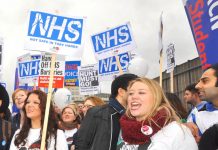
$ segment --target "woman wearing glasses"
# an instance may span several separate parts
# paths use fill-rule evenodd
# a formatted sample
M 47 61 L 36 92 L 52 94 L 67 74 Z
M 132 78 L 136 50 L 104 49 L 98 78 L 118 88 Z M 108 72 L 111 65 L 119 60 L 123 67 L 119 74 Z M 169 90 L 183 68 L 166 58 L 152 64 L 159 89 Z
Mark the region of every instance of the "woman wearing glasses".
M 82 110 L 85 117 L 87 111 L 88 111 L 89 108 L 96 106 L 104 105 L 105 103 L 103 100 L 98 97 L 94 96 L 91 96 L 87 97 L 84 101 L 84 106 Z
M 27 98 L 24 105 L 24 115 L 25 113 L 24 122 L 22 128 L 16 131 L 13 138 L 11 142 L 10 150 L 22 150 L 29 149 L 27 150 L 36 149 L 40 149 L 40 148 L 42 133 L 44 118 L 45 110 L 46 106 L 47 94 L 39 90 L 35 90 L 28 93 Z M 48 125 L 46 137 L 46 150 L 66 150 L 68 149 L 65 137 L 63 131 L 57 129 L 56 119 L 55 117 L 55 113 L 53 109 L 53 106 L 50 106 L 50 109 L 48 121 Z

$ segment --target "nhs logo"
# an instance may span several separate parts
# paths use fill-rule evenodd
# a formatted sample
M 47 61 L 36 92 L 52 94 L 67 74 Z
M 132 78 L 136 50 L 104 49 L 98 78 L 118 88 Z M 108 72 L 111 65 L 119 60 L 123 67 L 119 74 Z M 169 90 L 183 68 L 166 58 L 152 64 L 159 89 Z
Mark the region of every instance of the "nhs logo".
M 19 77 L 22 78 L 37 76 L 39 75 L 39 66 L 40 60 L 36 60 L 32 61 L 24 62 L 18 64 L 19 73 Z
M 31 11 L 30 14 L 29 26 L 28 31 L 28 36 L 37 38 L 41 38 L 51 40 L 76 44 L 81 44 L 82 35 L 83 23 L 83 19 L 77 19 L 54 15 L 47 13 L 35 11 Z
M 128 24 L 121 25 L 117 27 L 101 32 L 92 36 L 91 35 L 91 39 L 94 51 L 98 58 L 104 58 L 110 56 L 112 56 L 114 51 L 119 51 L 120 53 L 118 54 L 133 50 L 136 47 L 133 38 L 130 23 L 126 23 Z
M 117 74 L 119 71 L 116 60 L 116 57 L 114 56 L 104 59 L 98 61 L 100 62 L 98 63 L 99 67 L 99 75 L 102 76 Z M 123 71 L 126 72 L 127 70 L 128 65 L 130 60 L 129 54 L 128 53 L 125 53 L 117 55 L 119 56 L 119 60 Z

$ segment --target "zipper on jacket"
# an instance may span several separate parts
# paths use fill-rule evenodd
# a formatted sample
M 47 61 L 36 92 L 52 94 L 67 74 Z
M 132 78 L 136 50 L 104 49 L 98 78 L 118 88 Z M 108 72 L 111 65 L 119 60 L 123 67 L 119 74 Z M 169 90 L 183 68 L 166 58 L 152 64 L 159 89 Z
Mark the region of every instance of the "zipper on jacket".
M 116 113 L 111 114 L 111 130 L 110 143 L 109 150 L 111 150 L 112 139 L 113 125 L 113 119 L 112 121 L 113 115 L 114 115 L 118 112 L 114 112 Z

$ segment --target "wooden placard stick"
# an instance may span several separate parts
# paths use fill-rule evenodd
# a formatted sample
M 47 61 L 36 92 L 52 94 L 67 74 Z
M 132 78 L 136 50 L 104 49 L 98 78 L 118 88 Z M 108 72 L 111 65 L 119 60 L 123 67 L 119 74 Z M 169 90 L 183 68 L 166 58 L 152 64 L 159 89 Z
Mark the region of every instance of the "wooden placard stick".
M 174 77 L 173 71 L 173 69 L 170 73 L 170 92 L 173 93 L 174 91 L 174 80 L 173 75 Z
M 117 51 L 114 51 L 114 55 L 116 59 L 116 63 L 118 67 L 119 71 L 119 75 L 122 75 L 123 73 L 122 67 L 120 62 L 119 57 L 117 53 L 118 53 L 118 49 Z
M 161 50 L 160 55 L 160 62 L 159 75 L 160 73 L 159 78 L 159 83 L 162 88 L 162 76 L 163 62 L 163 52 Z
M 47 98 L 46 107 L 44 119 L 43 128 L 42 133 L 41 146 L 40 150 L 45 150 L 45 146 L 46 136 L 48 121 L 50 106 L 51 101 L 52 89 L 53 81 L 54 73 L 55 65 L 56 57 L 56 53 L 52 53 L 51 64 L 50 76 L 49 81 L 48 91 Z

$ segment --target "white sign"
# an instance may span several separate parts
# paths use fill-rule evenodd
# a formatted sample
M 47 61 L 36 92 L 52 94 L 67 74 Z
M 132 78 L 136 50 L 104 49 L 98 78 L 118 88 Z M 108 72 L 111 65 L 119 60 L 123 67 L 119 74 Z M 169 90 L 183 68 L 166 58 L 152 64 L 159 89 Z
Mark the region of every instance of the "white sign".
M 2 66 L 3 52 L 3 38 L 0 37 L 0 74 L 2 74 Z
M 106 81 L 114 79 L 114 75 L 115 76 L 119 74 L 119 69 L 117 65 L 118 61 L 117 63 L 115 56 L 112 56 L 104 59 L 102 59 L 98 61 L 99 73 L 99 77 L 100 81 Z M 119 59 L 119 62 L 121 66 L 124 73 L 127 72 L 128 67 L 130 59 L 130 57 L 128 53 L 123 53 L 118 55 Z
M 40 60 L 38 59 L 37 59 L 33 61 L 31 57 L 30 53 L 27 53 L 18 57 L 17 58 L 17 63 L 18 73 L 19 83 L 20 85 L 25 84 L 37 82 L 38 77 L 39 73 L 39 64 Z
M 173 71 L 175 66 L 175 51 L 174 44 L 169 44 L 167 50 L 166 49 L 167 59 L 167 73 L 169 73 Z
M 39 68 L 40 60 L 32 60 L 34 61 L 30 61 L 18 62 L 18 71 L 19 83 L 23 84 L 26 83 L 32 83 L 36 82 L 39 74 Z
M 42 55 L 40 65 L 39 77 L 38 86 L 41 87 L 48 87 L 50 74 L 51 68 L 51 58 L 52 60 L 51 54 L 44 54 L 46 55 Z M 56 57 L 54 73 L 53 88 L 63 88 L 65 72 L 65 56 L 63 55 L 56 55 Z
M 98 69 L 97 65 L 87 65 L 89 66 L 84 66 L 78 67 L 79 80 L 80 94 L 83 95 L 91 95 L 99 93 L 99 88 L 98 73 Z
M 53 52 L 54 48 L 54 47 L 58 47 L 59 49 L 57 53 L 60 54 L 66 55 L 70 55 L 76 57 L 81 57 L 82 55 L 83 45 L 83 41 L 84 18 L 75 18 L 51 14 L 37 11 L 30 11 L 29 17 L 29 21 L 27 37 L 25 44 L 25 49 L 34 51 L 33 50 L 49 52 Z
M 114 55 L 114 51 L 115 52 L 118 54 L 119 54 L 130 51 L 136 49 L 136 45 L 134 40 L 133 37 L 132 31 L 129 21 L 127 24 L 121 25 L 117 27 L 106 30 L 103 31 L 97 34 L 95 34 L 91 36 L 91 40 L 93 47 L 94 52 L 96 57 L 99 59 L 103 59 Z

